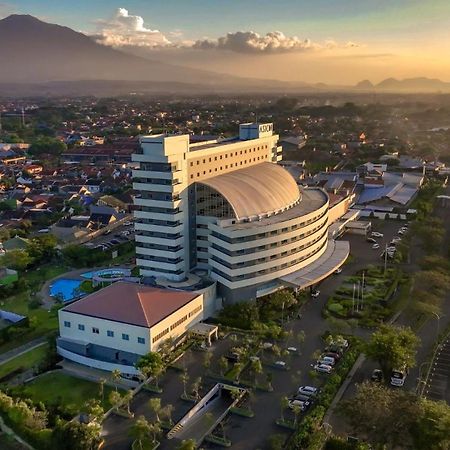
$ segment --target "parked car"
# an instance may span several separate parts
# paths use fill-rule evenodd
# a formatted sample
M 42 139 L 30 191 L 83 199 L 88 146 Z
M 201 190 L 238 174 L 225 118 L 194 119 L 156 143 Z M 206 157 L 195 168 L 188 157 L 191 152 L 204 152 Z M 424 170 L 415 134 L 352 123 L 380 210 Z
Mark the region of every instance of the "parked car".
M 379 249 L 380 247 L 380 245 L 378 244 L 373 244 L 372 247 L 372 249 Z
M 307 410 L 306 409 L 306 407 L 305 403 L 299 400 L 294 399 L 289 401 L 288 405 L 290 409 L 295 409 L 293 408 L 298 407 L 303 411 Z
M 337 361 L 334 357 L 330 356 L 327 356 L 323 354 L 321 357 L 321 359 L 330 365 L 333 366 L 335 365 Z
M 371 236 L 378 238 L 382 238 L 384 235 L 381 233 L 377 232 L 373 232 L 372 231 Z
M 291 347 L 293 346 L 289 347 L 286 349 L 290 352 L 295 353 L 299 350 L 295 347 Z
M 309 396 L 302 394 L 298 394 L 294 396 L 295 400 L 299 400 L 303 402 L 307 405 L 309 405 L 313 403 L 313 399 Z
M 376 239 L 370 237 L 366 239 L 366 242 L 375 244 L 376 243 L 377 243 Z
M 311 293 L 311 297 L 314 298 L 318 298 L 320 294 L 320 291 L 318 290 L 312 290 Z
M 335 364 L 335 362 L 328 359 L 320 358 L 317 362 L 317 364 L 327 365 L 333 367 Z
M 116 239 L 112 239 L 110 242 L 115 245 L 121 244 L 120 243 L 120 241 Z
M 300 386 L 298 389 L 298 394 L 301 394 L 309 396 L 314 396 L 318 394 L 319 390 L 318 388 L 312 386 L 306 385 L 304 386 Z
M 336 363 L 341 357 L 343 355 L 335 352 L 328 352 L 323 355 L 329 357 L 330 357 L 335 359 Z
M 124 226 L 131 226 L 133 223 L 130 221 L 126 221 L 125 223 L 124 221 Z
M 286 362 L 279 360 L 280 361 L 275 361 L 274 365 L 277 367 L 282 368 L 286 368 L 287 366 Z
M 342 268 L 341 267 L 337 268 L 334 272 L 334 274 L 338 274 L 342 273 Z
M 382 382 L 383 380 L 383 374 L 381 370 L 380 369 L 376 369 L 372 372 L 371 379 L 372 381 L 377 382 Z
M 330 365 L 318 363 L 317 364 L 313 366 L 314 370 L 315 370 L 320 373 L 324 373 L 328 374 L 332 372 L 332 368 Z

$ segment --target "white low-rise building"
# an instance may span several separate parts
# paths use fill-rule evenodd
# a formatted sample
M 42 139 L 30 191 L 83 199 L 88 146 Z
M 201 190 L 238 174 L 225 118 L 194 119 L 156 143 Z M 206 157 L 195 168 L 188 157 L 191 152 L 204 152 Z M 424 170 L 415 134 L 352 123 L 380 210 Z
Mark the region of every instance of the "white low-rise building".
M 59 310 L 59 323 L 60 335 L 57 341 L 58 353 L 66 359 L 92 367 L 110 371 L 117 369 L 125 374 L 134 375 L 138 373 L 135 366 L 140 357 L 159 348 L 162 342 L 169 338 L 176 340 L 185 335 L 188 329 L 203 319 L 203 295 L 198 293 L 169 290 L 125 282 L 117 282 Z

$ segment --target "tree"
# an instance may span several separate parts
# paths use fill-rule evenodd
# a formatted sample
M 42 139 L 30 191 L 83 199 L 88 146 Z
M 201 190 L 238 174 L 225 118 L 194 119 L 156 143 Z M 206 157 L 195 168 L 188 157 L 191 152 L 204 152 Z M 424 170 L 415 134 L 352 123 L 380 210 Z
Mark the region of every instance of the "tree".
M 196 450 L 196 444 L 195 440 L 191 439 L 187 440 L 183 440 L 177 448 L 177 450 Z
M 163 418 L 167 421 L 167 423 L 171 424 L 173 423 L 172 419 L 172 415 L 174 408 L 175 407 L 171 404 L 167 404 L 161 409 L 160 413 Z
M 99 401 L 95 399 L 91 399 L 86 402 L 85 407 L 88 414 L 91 420 L 95 420 L 96 422 L 101 423 L 104 414 L 104 410 Z
M 294 420 L 294 427 L 296 427 L 298 422 L 298 418 L 302 411 L 301 407 L 297 405 L 294 405 L 292 408 L 292 410 L 294 414 L 295 419 Z
M 385 379 L 386 380 L 390 379 L 390 376 L 393 369 L 406 367 L 407 368 L 414 367 L 415 363 L 416 350 L 420 342 L 420 340 L 409 327 L 400 327 L 386 324 L 381 326 L 378 330 L 374 332 L 366 346 L 366 355 L 379 363 Z
M 222 377 L 226 372 L 228 369 L 228 361 L 223 355 L 219 360 L 220 375 L 221 373 Z
M 282 396 L 280 400 L 281 419 L 283 422 L 285 421 L 284 412 L 288 407 L 289 405 L 289 400 L 286 396 Z
M 147 378 L 154 377 L 156 386 L 158 386 L 158 378 L 162 373 L 164 369 L 164 363 L 160 354 L 156 352 L 149 352 L 149 353 L 140 358 L 136 366 L 144 375 Z
M 155 414 L 156 421 L 159 423 L 160 423 L 160 417 L 159 415 L 161 411 L 161 399 L 158 397 L 154 397 L 156 398 L 151 398 L 148 402 L 149 409 Z
M 182 382 L 183 386 L 183 394 L 185 398 L 187 395 L 186 391 L 186 387 L 189 377 L 189 376 L 186 370 L 183 370 L 179 377 Z
M 253 360 L 251 364 L 251 369 L 254 375 L 254 383 L 256 386 L 258 374 L 259 375 L 263 373 L 263 368 L 260 360 L 259 358 L 254 360 Z
M 133 424 L 130 429 L 130 436 L 134 438 L 135 442 L 137 442 L 140 449 L 143 450 L 144 446 L 145 446 L 148 439 L 151 431 L 151 427 L 149 423 L 142 414 Z
M 422 413 L 418 418 L 417 425 L 412 428 L 412 433 L 414 444 L 414 448 L 418 450 L 426 450 L 431 449 L 442 450 L 450 448 L 450 406 L 444 401 L 433 401 L 421 398 L 420 405 Z
M 48 136 L 40 137 L 33 142 L 32 143 L 29 149 L 30 154 L 35 156 L 39 156 L 43 154 L 50 154 L 54 156 L 60 156 L 67 148 L 66 144 L 57 139 Z
M 27 251 L 23 250 L 11 250 L 6 253 L 2 258 L 2 265 L 9 268 L 19 271 L 24 271 L 33 261 L 32 257 L 28 253 Z
M 45 235 L 39 236 L 31 239 L 27 246 L 27 251 L 32 258 L 36 261 L 44 260 L 47 261 L 51 259 L 55 255 L 56 251 L 57 240 L 55 236 L 51 234 L 47 234 Z
M 108 398 L 110 403 L 115 410 L 118 411 L 119 407 L 119 406 L 123 400 L 123 398 L 121 394 L 116 390 L 117 391 L 111 391 Z
M 207 351 L 204 353 L 203 366 L 207 372 L 210 367 L 211 365 L 211 362 L 213 355 L 210 351 Z
M 274 434 L 269 437 L 268 441 L 270 450 L 281 450 L 285 449 L 285 445 L 286 437 L 282 434 Z
M 195 399 L 198 400 L 200 396 L 199 395 L 199 391 L 201 386 L 202 380 L 202 378 L 201 377 L 197 377 L 191 386 L 191 391 Z
M 104 400 L 104 386 L 106 382 L 106 379 L 104 378 L 99 378 L 98 383 L 99 381 L 99 393 L 102 403 Z
M 368 437 L 371 442 L 393 448 L 401 444 L 402 448 L 408 447 L 409 431 L 420 414 L 420 408 L 415 395 L 406 391 L 389 389 L 384 386 L 374 383 L 366 382 L 357 386 L 357 392 L 355 396 L 343 403 L 342 412 L 356 433 Z
M 101 430 L 100 425 L 96 424 L 83 424 L 75 420 L 67 422 L 58 421 L 52 433 L 52 448 L 60 450 L 97 450 L 101 442 L 100 432 Z
M 150 425 L 150 432 L 152 443 L 153 444 L 155 444 L 158 438 L 162 431 L 161 424 L 158 422 L 157 422 Z
M 118 388 L 118 384 L 121 379 L 121 374 L 120 370 L 116 369 L 114 369 L 111 373 L 111 377 L 114 384 L 115 384 L 115 389 L 117 393 Z

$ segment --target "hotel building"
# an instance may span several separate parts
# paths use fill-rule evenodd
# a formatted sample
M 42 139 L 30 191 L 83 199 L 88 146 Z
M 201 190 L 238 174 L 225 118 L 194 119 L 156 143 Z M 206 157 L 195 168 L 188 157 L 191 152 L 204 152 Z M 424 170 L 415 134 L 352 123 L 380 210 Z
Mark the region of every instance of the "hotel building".
M 300 288 L 310 286 L 327 276 L 343 263 L 348 255 L 348 243 L 330 240 L 328 235 L 329 217 L 341 215 L 335 211 L 330 213 L 329 197 L 323 190 L 316 188 L 300 188 L 292 176 L 277 163 L 282 157 L 277 135 L 273 133 L 273 124 L 240 124 L 238 137 L 191 144 L 188 135 L 165 135 L 143 136 L 140 141 L 140 149 L 131 159 L 139 164 L 139 169 L 133 171 L 134 188 L 138 193 L 135 199 L 136 260 L 142 276 L 172 282 L 174 286 L 189 278 L 190 273 L 204 273 L 217 282 L 218 295 L 228 302 L 259 297 L 287 285 Z

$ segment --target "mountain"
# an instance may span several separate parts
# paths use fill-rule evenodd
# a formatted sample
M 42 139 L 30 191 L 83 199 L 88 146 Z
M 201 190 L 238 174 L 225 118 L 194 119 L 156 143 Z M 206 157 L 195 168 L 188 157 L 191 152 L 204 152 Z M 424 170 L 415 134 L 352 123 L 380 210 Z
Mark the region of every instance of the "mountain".
M 356 84 L 355 88 L 365 90 L 369 90 L 373 89 L 374 86 L 370 80 L 363 80 Z
M 420 93 L 443 92 L 450 92 L 450 83 L 442 81 L 438 79 L 432 79 L 424 77 L 419 77 L 415 78 L 412 78 L 400 80 L 393 78 L 388 78 L 374 85 L 368 80 L 364 80 L 358 83 L 355 88 L 360 89 L 381 91 L 388 92 L 415 92 Z
M 0 21 L 0 94 L 8 88 L 20 91 L 20 84 L 27 85 L 27 92 L 36 90 L 36 83 L 43 83 L 49 92 L 54 88 L 62 92 L 83 91 L 83 83 L 91 90 L 95 88 L 100 93 L 114 91 L 114 87 L 120 87 L 122 93 L 131 92 L 135 84 L 144 91 L 158 91 L 161 86 L 167 91 L 189 91 L 190 84 L 197 91 L 213 92 L 234 89 L 240 90 L 252 89 L 256 91 L 293 89 L 302 85 L 298 83 L 285 83 L 274 80 L 262 80 L 238 77 L 156 61 L 130 54 L 99 44 L 89 37 L 66 27 L 47 23 L 29 15 L 12 15 Z

